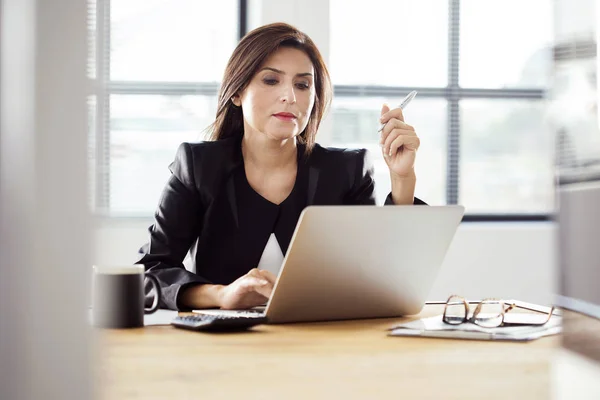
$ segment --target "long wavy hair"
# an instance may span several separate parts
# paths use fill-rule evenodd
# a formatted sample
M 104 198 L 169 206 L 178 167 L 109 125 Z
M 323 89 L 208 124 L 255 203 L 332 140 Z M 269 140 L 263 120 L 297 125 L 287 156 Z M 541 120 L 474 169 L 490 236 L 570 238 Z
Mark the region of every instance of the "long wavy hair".
M 224 73 L 218 98 L 218 103 L 215 122 L 208 127 L 209 139 L 214 141 L 243 135 L 243 113 L 241 108 L 234 105 L 231 100 L 234 95 L 239 94 L 245 89 L 266 59 L 280 48 L 285 47 L 295 48 L 304 52 L 312 62 L 315 73 L 315 101 L 306 128 L 298 137 L 298 141 L 306 145 L 306 152 L 310 153 L 314 146 L 318 128 L 331 103 L 332 89 L 328 70 L 319 51 L 309 36 L 290 25 L 285 23 L 274 23 L 254 29 L 242 38 L 231 55 Z

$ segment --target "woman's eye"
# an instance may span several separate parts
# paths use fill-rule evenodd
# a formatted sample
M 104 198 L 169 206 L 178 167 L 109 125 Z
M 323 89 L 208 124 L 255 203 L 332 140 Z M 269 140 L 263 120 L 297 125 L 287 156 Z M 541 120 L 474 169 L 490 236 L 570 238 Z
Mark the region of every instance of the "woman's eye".
M 304 83 L 298 83 L 297 86 L 300 90 L 301 89 L 306 90 L 310 88 L 310 85 L 308 83 L 302 82 Z
M 266 84 L 269 85 L 274 85 L 278 83 L 279 82 L 275 79 L 266 78 L 262 81 Z

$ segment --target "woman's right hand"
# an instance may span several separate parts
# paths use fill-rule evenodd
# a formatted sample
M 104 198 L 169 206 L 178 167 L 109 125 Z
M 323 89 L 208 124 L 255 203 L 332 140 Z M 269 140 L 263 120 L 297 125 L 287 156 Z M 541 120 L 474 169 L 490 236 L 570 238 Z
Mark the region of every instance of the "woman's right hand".
M 254 268 L 227 286 L 222 286 L 219 291 L 219 304 L 221 309 L 246 309 L 265 304 L 271 295 L 276 279 L 275 275 L 268 271 Z

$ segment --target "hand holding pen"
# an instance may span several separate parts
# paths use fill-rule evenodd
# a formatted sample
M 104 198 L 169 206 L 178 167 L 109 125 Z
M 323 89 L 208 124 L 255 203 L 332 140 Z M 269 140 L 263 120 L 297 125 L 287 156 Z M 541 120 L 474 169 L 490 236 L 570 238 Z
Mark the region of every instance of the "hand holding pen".
M 420 140 L 415 131 L 414 127 L 404 122 L 403 109 L 407 106 L 417 93 L 416 91 L 411 91 L 397 108 L 390 110 L 388 106 L 384 104 L 381 111 L 380 123 L 383 124 L 379 130 L 381 135 L 380 142 L 382 146 L 383 155 L 393 177 L 402 178 L 407 177 L 414 173 L 414 164 L 416 157 L 416 152 L 420 145 Z
M 402 101 L 398 108 L 402 109 L 402 110 L 411 102 L 418 92 L 416 91 L 411 91 Z M 381 132 L 386 124 L 382 123 L 378 131 L 379 132 Z M 383 119 L 383 114 L 382 117 Z

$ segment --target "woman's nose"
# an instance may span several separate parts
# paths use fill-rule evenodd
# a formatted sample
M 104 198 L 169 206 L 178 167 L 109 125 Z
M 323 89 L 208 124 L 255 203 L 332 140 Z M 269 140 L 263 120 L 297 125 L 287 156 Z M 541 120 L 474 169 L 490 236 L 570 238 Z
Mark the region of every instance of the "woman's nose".
M 281 96 L 281 100 L 282 102 L 286 102 L 290 104 L 294 104 L 296 101 L 295 91 L 293 85 L 285 85 L 283 88 L 283 92 Z

